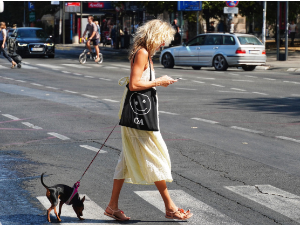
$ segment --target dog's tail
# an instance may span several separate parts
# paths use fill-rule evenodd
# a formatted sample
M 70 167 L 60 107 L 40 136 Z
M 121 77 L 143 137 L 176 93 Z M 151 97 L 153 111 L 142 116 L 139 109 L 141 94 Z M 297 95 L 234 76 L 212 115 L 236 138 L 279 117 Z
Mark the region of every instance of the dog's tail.
M 44 187 L 48 190 L 49 189 L 48 186 L 45 185 L 43 181 L 43 177 L 45 173 L 42 173 L 41 178 L 41 182 Z

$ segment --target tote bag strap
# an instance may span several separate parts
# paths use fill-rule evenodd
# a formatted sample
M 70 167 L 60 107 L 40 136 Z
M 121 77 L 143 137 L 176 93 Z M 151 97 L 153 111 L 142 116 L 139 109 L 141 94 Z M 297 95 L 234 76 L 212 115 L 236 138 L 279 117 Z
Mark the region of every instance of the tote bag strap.
M 150 72 L 150 81 L 152 81 L 152 73 L 150 59 L 148 55 L 149 66 Z M 132 61 L 134 64 L 134 61 L 136 54 L 141 48 L 139 48 L 135 53 Z

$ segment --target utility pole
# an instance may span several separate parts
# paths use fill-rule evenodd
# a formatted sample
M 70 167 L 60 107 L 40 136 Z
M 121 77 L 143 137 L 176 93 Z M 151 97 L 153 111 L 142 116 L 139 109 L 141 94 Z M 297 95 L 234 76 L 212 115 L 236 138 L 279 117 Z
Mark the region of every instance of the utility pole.
M 82 32 L 82 6 L 83 2 L 81 0 L 80 5 L 80 34 L 77 36 L 79 36 L 79 40 L 81 40 L 80 43 L 82 42 L 82 36 L 81 38 Z
M 196 24 L 197 28 L 197 34 L 196 35 L 200 34 L 199 33 L 199 11 L 197 11 L 197 20 Z
M 287 60 L 288 56 L 288 8 L 289 4 L 287 0 L 286 2 L 286 6 L 285 19 L 286 24 L 285 25 L 285 60 Z
M 61 40 L 62 36 L 61 38 L 62 34 L 62 4 L 65 4 L 61 1 L 59 2 L 60 6 L 59 19 L 59 43 L 62 43 L 62 38 Z
M 262 41 L 265 46 L 266 44 L 266 17 L 267 3 L 265 0 L 263 3 L 263 21 L 262 36 Z
M 24 0 L 24 16 L 23 23 L 23 27 L 25 27 L 25 19 L 26 19 L 25 6 L 26 5 Z
M 277 60 L 279 60 L 279 56 L 280 44 L 280 40 L 279 21 L 280 7 L 280 3 L 278 0 L 277 5 L 277 22 L 276 27 L 277 35 L 276 33 L 277 38 L 276 36 L 277 44 Z
M 65 44 L 65 4 L 63 1 L 63 13 L 62 11 L 63 15 L 63 44 Z

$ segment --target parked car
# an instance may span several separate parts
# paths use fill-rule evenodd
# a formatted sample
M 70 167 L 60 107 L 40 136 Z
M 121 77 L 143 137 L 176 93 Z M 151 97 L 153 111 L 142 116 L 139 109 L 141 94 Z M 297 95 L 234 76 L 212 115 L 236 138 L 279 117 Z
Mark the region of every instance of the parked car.
M 16 45 L 16 52 L 22 56 L 36 55 L 41 56 L 47 56 L 50 58 L 54 58 L 55 56 L 55 45 L 53 39 L 52 41 L 52 37 L 47 35 L 42 28 L 32 27 L 20 27 L 22 28 L 17 28 L 12 34 L 10 39 L 9 45 Z M 8 46 L 11 47 L 13 46 Z
M 7 31 L 8 35 L 7 33 L 8 37 L 11 37 L 12 33 L 16 30 L 13 28 L 9 28 Z
M 225 71 L 229 67 L 241 67 L 246 71 L 252 71 L 259 65 L 264 65 L 266 62 L 266 54 L 265 47 L 254 35 L 228 33 L 205 33 L 197 36 L 181 46 L 173 47 L 165 49 L 161 52 L 160 59 L 160 63 L 166 68 L 172 68 L 175 66 L 192 66 L 192 69 L 199 70 L 203 67 L 213 67 L 219 71 Z

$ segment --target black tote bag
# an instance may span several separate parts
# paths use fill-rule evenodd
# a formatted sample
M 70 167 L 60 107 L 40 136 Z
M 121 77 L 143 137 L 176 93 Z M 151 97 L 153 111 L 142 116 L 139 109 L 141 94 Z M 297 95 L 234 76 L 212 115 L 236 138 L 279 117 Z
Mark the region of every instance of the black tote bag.
M 156 89 L 152 88 L 140 91 L 130 91 L 128 83 L 127 85 L 128 91 L 125 99 L 121 117 L 119 125 L 128 127 L 141 130 L 150 131 L 159 131 L 157 106 Z M 150 60 L 149 61 L 150 77 L 150 81 L 152 81 L 152 76 Z

